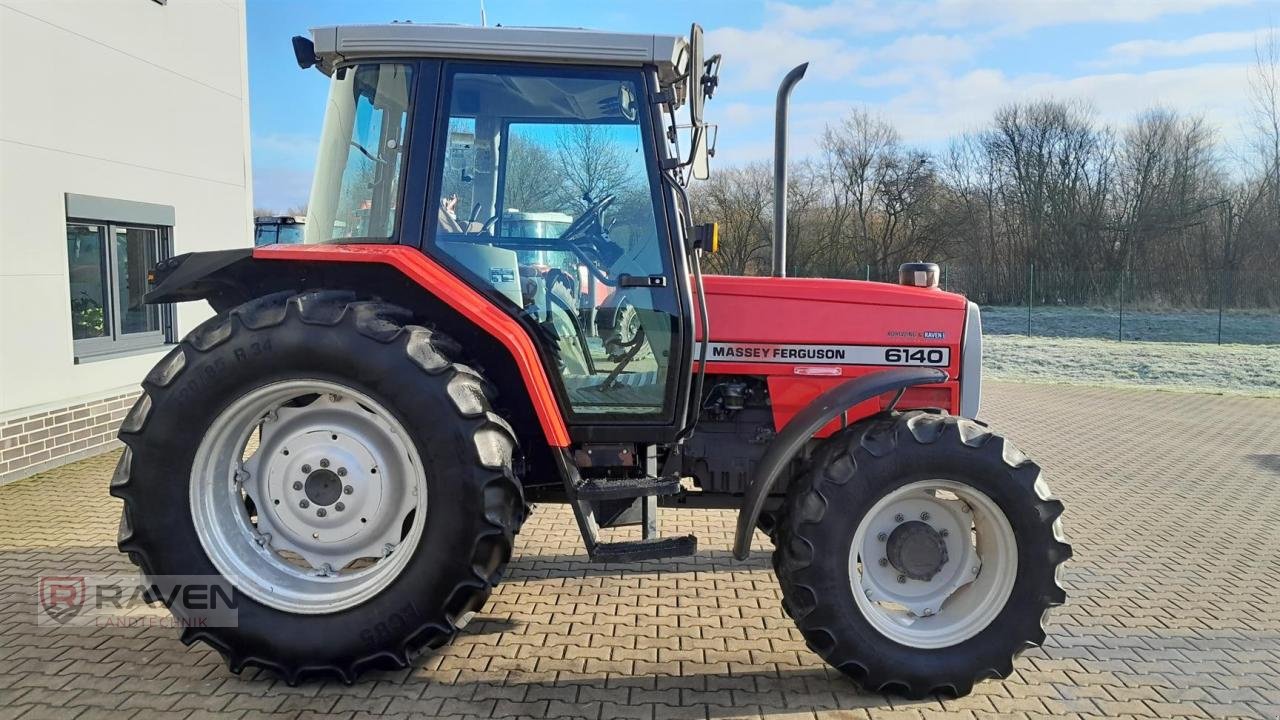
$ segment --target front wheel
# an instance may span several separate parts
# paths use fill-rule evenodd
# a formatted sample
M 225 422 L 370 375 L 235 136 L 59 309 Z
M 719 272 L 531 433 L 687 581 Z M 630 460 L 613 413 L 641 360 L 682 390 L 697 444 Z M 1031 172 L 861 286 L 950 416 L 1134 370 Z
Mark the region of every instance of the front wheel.
M 1066 601 L 1056 571 L 1071 555 L 1059 522 L 1063 504 L 1051 496 L 1037 466 L 1003 438 L 971 420 L 917 411 L 873 419 L 841 431 L 821 444 L 809 468 L 790 489 L 777 535 L 774 562 L 787 608 L 813 651 L 871 691 L 895 692 L 914 699 L 938 692 L 964 696 L 982 678 L 1009 676 L 1015 654 L 1044 641 L 1043 620 L 1049 609 Z

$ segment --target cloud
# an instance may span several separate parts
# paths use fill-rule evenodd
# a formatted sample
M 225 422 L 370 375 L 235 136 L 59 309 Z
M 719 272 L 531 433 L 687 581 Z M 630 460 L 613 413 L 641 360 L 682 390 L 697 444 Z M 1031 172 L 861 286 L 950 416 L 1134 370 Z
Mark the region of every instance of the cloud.
M 833 80 L 846 78 L 854 72 L 867 55 L 865 51 L 849 47 L 840 40 L 807 37 L 799 34 L 772 29 L 746 30 L 731 27 L 707 31 L 707 47 L 724 55 L 723 86 L 731 86 L 736 93 L 774 88 L 789 69 L 803 62 L 813 61 L 809 73 L 811 77 Z
M 960 62 L 971 59 L 975 51 L 974 43 L 962 37 L 931 34 L 918 34 L 901 37 L 876 52 L 877 59 L 899 63 L 936 65 Z
M 856 77 L 856 82 L 867 87 L 880 87 L 910 84 L 923 76 L 943 76 L 953 71 L 954 66 L 969 63 L 975 56 L 981 42 L 957 36 L 930 34 L 914 34 L 900 37 L 889 44 L 873 52 L 871 60 L 866 65 L 868 69 L 885 68 L 881 71 Z
M 816 152 L 825 125 L 838 121 L 858 106 L 884 117 L 899 130 L 907 144 L 940 150 L 949 139 L 986 126 L 997 108 L 1010 103 L 1048 98 L 1086 101 L 1095 109 L 1099 122 L 1119 126 L 1128 124 L 1138 112 L 1158 105 L 1204 116 L 1228 143 L 1238 140 L 1239 118 L 1248 110 L 1247 63 L 1213 63 L 1145 72 L 1105 73 L 1071 77 L 1036 74 L 1009 75 L 998 69 L 984 68 L 952 76 L 930 78 L 880 102 L 861 102 L 849 99 L 793 103 L 789 144 L 792 156 L 798 158 Z M 771 123 L 752 121 L 771 112 L 771 106 L 735 103 L 731 120 L 722 119 L 721 148 L 716 161 L 729 164 L 771 157 Z
M 1247 64 L 1213 63 L 1180 68 L 1134 73 L 1108 73 L 1066 78 L 1043 75 L 1008 76 L 997 70 L 978 70 L 897 96 L 879 108 L 897 126 L 908 141 L 925 144 L 937 144 L 954 135 L 983 126 L 997 108 L 1008 103 L 1050 97 L 1063 100 L 1083 100 L 1095 107 L 1100 121 L 1116 125 L 1128 124 L 1138 112 L 1156 105 L 1175 108 L 1181 112 L 1200 114 L 1226 135 L 1236 131 L 1238 119 L 1247 108 Z
M 782 2 L 768 2 L 765 13 L 775 19 L 774 27 L 779 31 L 810 32 L 831 28 L 852 32 L 877 33 L 921 27 L 950 29 L 991 25 L 997 33 L 1026 31 L 1033 28 L 1085 23 L 1133 23 L 1150 21 L 1166 15 L 1191 14 L 1225 6 L 1253 5 L 1253 0 L 906 0 L 898 3 L 888 0 L 834 0 L 822 5 L 800 6 Z
M 1173 58 L 1240 51 L 1253 48 L 1263 31 L 1244 31 L 1240 32 L 1219 32 L 1202 34 L 1180 40 L 1171 41 L 1146 39 L 1123 42 L 1110 46 L 1106 52 L 1107 58 L 1099 63 L 1103 65 L 1117 65 L 1136 64 L 1144 60 L 1156 58 Z

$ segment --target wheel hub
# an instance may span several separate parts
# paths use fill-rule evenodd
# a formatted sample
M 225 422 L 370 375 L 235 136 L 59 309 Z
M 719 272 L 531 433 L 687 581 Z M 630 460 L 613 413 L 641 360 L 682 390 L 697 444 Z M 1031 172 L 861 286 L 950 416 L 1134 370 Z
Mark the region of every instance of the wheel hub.
M 367 600 L 399 574 L 412 555 L 398 549 L 417 547 L 425 525 L 427 490 L 425 469 L 406 430 L 378 401 L 354 389 L 326 380 L 297 378 L 250 389 L 214 419 L 196 451 L 191 478 L 192 517 L 203 548 L 219 571 L 241 590 L 260 603 L 298 613 L 331 613 Z
M 922 521 L 910 520 L 899 525 L 889 534 L 886 544 L 886 556 L 891 566 L 911 580 L 930 581 L 948 561 L 948 552 L 945 540 L 939 531 Z
M 334 471 L 322 469 L 312 471 L 307 477 L 304 483 L 305 495 L 312 504 L 325 507 L 333 505 L 338 501 L 342 494 L 342 484 L 341 479 Z
M 892 490 L 872 506 L 859 522 L 850 549 L 850 579 L 856 603 L 873 626 L 885 636 L 911 647 L 946 648 L 975 634 L 992 622 L 1011 591 L 1017 565 L 1016 539 L 1005 515 L 989 497 L 963 482 L 939 479 L 913 482 Z
M 298 556 L 321 575 L 331 574 L 360 559 L 382 557 L 399 544 L 403 522 L 416 503 L 416 488 L 407 488 L 384 469 L 396 465 L 395 450 L 378 441 L 388 436 L 390 428 L 353 399 L 335 394 L 324 394 L 299 407 L 282 407 L 262 421 L 259 450 L 244 466 L 249 479 L 244 488 L 259 509 L 257 530 L 272 550 L 286 550 Z

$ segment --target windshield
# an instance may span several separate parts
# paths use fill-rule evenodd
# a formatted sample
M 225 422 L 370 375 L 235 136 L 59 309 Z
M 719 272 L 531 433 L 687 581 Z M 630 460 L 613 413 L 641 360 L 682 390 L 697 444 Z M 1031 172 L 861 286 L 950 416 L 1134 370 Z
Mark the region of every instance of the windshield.
M 395 234 L 396 210 L 403 159 L 403 148 L 412 71 L 408 64 L 361 64 L 337 70 L 332 82 L 320 144 L 305 230 L 306 243 L 349 242 L 388 242 Z
M 260 223 L 256 225 L 254 246 L 260 246 L 276 244 L 298 244 L 304 242 L 304 224 L 293 222 L 279 223 Z

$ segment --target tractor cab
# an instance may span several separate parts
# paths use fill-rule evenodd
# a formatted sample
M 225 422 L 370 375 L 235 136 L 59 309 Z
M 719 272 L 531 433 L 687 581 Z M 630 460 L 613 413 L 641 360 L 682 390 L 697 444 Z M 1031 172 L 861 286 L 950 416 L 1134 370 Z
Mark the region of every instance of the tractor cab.
M 701 103 L 704 69 L 697 26 L 690 37 L 608 34 L 577 30 L 488 28 L 395 24 L 320 29 L 300 51 L 300 62 L 317 64 L 333 78 L 311 199 L 306 243 L 397 243 L 417 246 L 519 321 L 534 338 L 570 424 L 598 430 L 614 426 L 647 426 L 653 438 L 673 439 L 687 427 L 692 348 L 689 227 L 682 185 L 695 171 L 704 174 L 708 150 L 705 125 L 676 123 L 676 107 Z M 682 158 L 677 142 L 684 134 L 689 152 Z
M 278 244 L 295 244 L 303 242 L 306 216 L 260 216 L 254 218 L 254 247 Z

